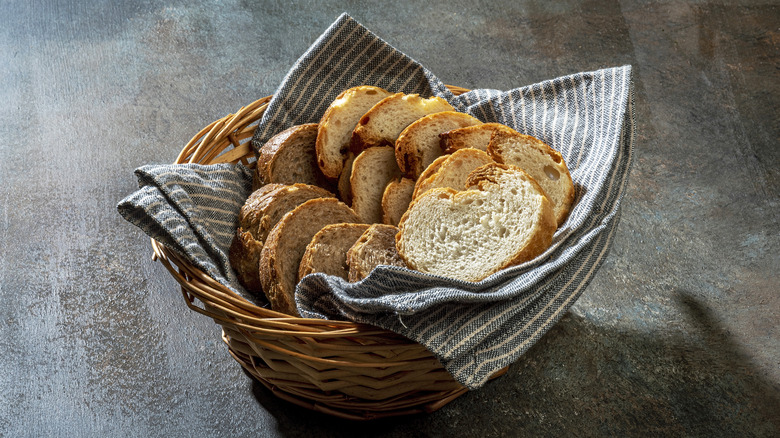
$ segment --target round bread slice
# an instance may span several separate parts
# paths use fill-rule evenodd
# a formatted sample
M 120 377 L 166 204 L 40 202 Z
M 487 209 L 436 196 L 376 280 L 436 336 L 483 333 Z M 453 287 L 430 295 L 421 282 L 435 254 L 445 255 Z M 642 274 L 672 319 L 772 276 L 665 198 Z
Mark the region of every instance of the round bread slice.
M 415 184 L 411 179 L 405 178 L 399 178 L 401 179 L 391 180 L 387 185 L 382 196 L 381 204 L 382 210 L 382 223 L 397 226 L 398 222 L 407 209 L 412 199 L 412 195 L 414 190 Z
M 396 248 L 396 235 L 400 229 L 394 226 L 383 224 L 373 224 L 367 229 L 347 252 L 346 258 L 349 269 L 349 281 L 354 282 L 362 280 L 369 275 L 374 268 L 380 265 L 385 265 L 407 267 L 400 257 Z
M 285 130 L 268 140 L 257 152 L 257 161 L 253 183 L 253 187 L 258 188 L 263 185 L 272 183 L 287 184 L 301 183 L 319 186 L 331 191 L 335 190 L 333 182 L 328 180 L 322 173 L 317 165 L 315 146 L 318 129 L 318 123 L 297 125 Z
M 349 206 L 334 198 L 322 198 L 306 201 L 288 213 L 273 227 L 263 247 L 259 264 L 261 284 L 273 310 L 290 315 L 299 315 L 295 304 L 294 293 L 298 281 L 299 267 L 307 246 L 315 235 L 326 225 L 337 223 L 360 223 L 360 219 Z
M 492 135 L 496 130 L 512 130 L 505 125 L 497 123 L 485 123 L 479 125 L 469 126 L 456 129 L 440 134 L 440 147 L 444 153 L 452 153 L 459 149 L 470 148 L 481 149 L 479 150 L 486 151 Z
M 362 219 L 366 223 L 380 223 L 382 219 L 382 198 L 385 188 L 390 181 L 401 176 L 395 160 L 394 148 L 387 146 L 380 146 L 367 149 L 354 159 L 350 178 L 351 198 L 351 205 L 353 209 Z
M 551 243 L 556 226 L 551 204 L 537 183 L 521 169 L 493 162 L 474 170 L 466 182 L 468 190 L 458 191 L 448 188 L 431 189 L 412 202 L 408 211 L 401 219 L 397 236 L 398 253 L 411 269 L 466 281 L 479 281 L 502 269 L 531 260 L 545 251 Z
M 481 125 L 481 121 L 467 114 L 455 111 L 444 111 L 425 116 L 413 122 L 400 133 L 395 143 L 396 159 L 403 175 L 416 181 L 420 175 L 435 159 L 443 154 L 440 144 L 440 134 L 451 130 L 468 126 Z
M 479 149 L 467 148 L 466 149 L 456 150 L 453 154 L 445 155 L 446 159 L 438 165 L 438 170 L 432 175 L 424 179 L 421 177 L 416 183 L 412 197 L 412 199 L 416 198 L 429 189 L 443 187 L 448 187 L 457 190 L 462 190 L 466 188 L 465 184 L 470 173 L 475 169 L 479 167 L 495 161 L 485 152 Z
M 567 218 L 574 200 L 574 185 L 568 169 L 560 153 L 537 138 L 519 133 L 511 130 L 499 130 L 494 133 L 489 144 L 487 151 L 495 161 L 519 167 L 523 169 L 537 181 L 551 201 L 555 214 L 557 225 L 561 226 Z
M 299 267 L 299 280 L 311 273 L 323 273 L 340 277 L 348 281 L 349 270 L 346 258 L 347 252 L 370 226 L 366 224 L 341 223 L 328 225 L 316 233 L 306 248 Z
M 334 179 L 339 177 L 348 154 L 352 133 L 362 116 L 377 103 L 392 93 L 379 87 L 364 85 L 348 89 L 343 92 L 331 103 L 320 120 L 316 138 L 316 146 L 317 164 L 324 175 Z
M 425 99 L 416 94 L 396 93 L 380 101 L 361 117 L 352 134 L 350 148 L 356 155 L 367 148 L 376 146 L 393 145 L 403 129 L 416 120 L 429 114 L 445 111 L 453 111 L 454 109 L 445 99 L 435 96 Z
M 259 266 L 260 255 L 265 241 L 272 228 L 285 214 L 304 202 L 316 198 L 332 198 L 333 194 L 319 187 L 303 184 L 286 185 L 280 184 L 268 184 L 253 192 L 239 211 L 237 229 L 228 253 L 229 262 L 236 272 L 240 283 L 249 291 L 256 294 L 262 294 L 262 286 L 260 281 Z

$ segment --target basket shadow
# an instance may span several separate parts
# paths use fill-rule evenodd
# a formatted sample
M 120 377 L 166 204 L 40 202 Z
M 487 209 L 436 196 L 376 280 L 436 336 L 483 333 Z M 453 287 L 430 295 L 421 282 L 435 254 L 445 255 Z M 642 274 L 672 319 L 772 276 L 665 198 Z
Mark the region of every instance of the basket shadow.
M 288 436 L 526 436 L 557 434 L 564 430 L 588 436 L 685 435 L 723 436 L 737 435 L 776 436 L 780 435 L 780 388 L 777 383 L 762 375 L 712 311 L 691 293 L 678 289 L 674 294 L 675 302 L 687 319 L 684 331 L 663 335 L 622 330 L 601 326 L 570 312 L 517 362 L 506 375 L 486 384 L 482 389 L 467 393 L 434 413 L 359 422 L 336 418 L 309 410 L 278 399 L 263 385 L 253 380 L 253 393 L 258 403 L 277 419 L 280 431 Z

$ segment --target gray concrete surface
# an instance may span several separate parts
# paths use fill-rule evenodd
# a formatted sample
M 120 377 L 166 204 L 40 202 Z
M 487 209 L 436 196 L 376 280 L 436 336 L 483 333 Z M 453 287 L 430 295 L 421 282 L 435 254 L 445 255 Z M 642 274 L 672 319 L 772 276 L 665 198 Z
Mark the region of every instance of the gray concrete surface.
M 542 2 L 428 1 L 424 2 L 140 1 L 113 2 L 8 0 L 0 3 L 0 370 L 0 436 L 324 436 L 780 436 L 780 256 L 780 6 L 770 1 L 647 2 L 630 0 Z M 467 87 L 507 89 L 566 74 L 629 63 L 635 66 L 637 133 L 635 160 L 619 229 L 608 259 L 574 308 L 503 377 L 431 414 L 360 424 L 330 419 L 279 401 L 240 370 L 220 341 L 218 325 L 186 308 L 177 286 L 160 264 L 151 262 L 149 240 L 115 213 L 116 202 L 136 188 L 132 170 L 143 164 L 172 162 L 185 141 L 211 121 L 273 91 L 294 60 L 342 12 L 347 12 L 398 48 L 423 63 L 446 82 Z

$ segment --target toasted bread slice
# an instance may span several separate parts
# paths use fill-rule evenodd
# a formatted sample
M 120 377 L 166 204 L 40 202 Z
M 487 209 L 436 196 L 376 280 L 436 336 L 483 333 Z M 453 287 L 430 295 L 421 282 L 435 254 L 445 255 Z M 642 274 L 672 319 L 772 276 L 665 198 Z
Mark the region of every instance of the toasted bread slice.
M 479 125 L 469 126 L 456 129 L 440 134 L 440 147 L 444 153 L 452 153 L 459 149 L 470 148 L 480 149 L 486 151 L 489 142 L 493 133 L 497 130 L 511 130 L 511 128 L 499 123 L 485 123 Z
M 349 270 L 346 259 L 347 252 L 370 226 L 366 224 L 341 223 L 328 225 L 316 233 L 306 248 L 299 267 L 299 280 L 311 273 L 323 273 L 340 277 L 348 281 Z
M 393 148 L 389 146 L 381 146 L 367 149 L 354 159 L 350 179 L 352 207 L 365 223 L 379 223 L 382 219 L 382 209 L 381 202 L 384 191 L 389 181 L 400 176 L 400 172 L 397 166 Z
M 574 185 L 568 169 L 560 153 L 537 138 L 519 133 L 513 130 L 499 130 L 494 133 L 489 144 L 487 151 L 495 161 L 519 167 L 523 169 L 538 182 L 552 203 L 558 226 L 562 225 L 568 216 L 574 199 Z
M 471 172 L 466 184 L 470 189 L 459 192 L 449 188 L 438 188 L 427 191 L 414 200 L 400 222 L 397 237 L 397 250 L 410 269 L 467 281 L 479 281 L 502 269 L 531 260 L 545 251 L 549 246 L 556 228 L 556 223 L 551 204 L 538 184 L 526 173 L 518 168 L 492 162 Z
M 295 288 L 297 284 L 300 264 L 304 253 L 313 236 L 325 226 L 334 223 L 359 223 L 360 219 L 347 205 L 334 198 L 323 198 L 306 201 L 285 215 L 272 229 L 264 245 L 259 263 L 261 284 L 273 310 L 292 315 L 299 315 L 294 298 Z
M 444 99 L 436 96 L 425 99 L 416 94 L 396 93 L 380 101 L 364 114 L 360 119 L 352 134 L 350 148 L 356 155 L 367 148 L 377 146 L 393 145 L 403 129 L 416 120 L 426 115 L 443 111 L 451 111 L 455 109 Z
M 349 281 L 354 282 L 362 280 L 369 275 L 374 268 L 380 265 L 401 266 L 407 266 L 399 256 L 395 244 L 398 227 L 384 224 L 372 224 L 349 250 L 346 257 L 349 268 Z
M 318 124 L 314 123 L 294 126 L 281 132 L 270 139 L 257 151 L 257 163 L 252 187 L 256 189 L 263 185 L 272 183 L 287 184 L 301 183 L 315 185 L 334 191 L 334 184 L 324 176 L 317 165 L 315 146 L 318 128 Z
M 316 146 L 317 164 L 324 175 L 330 178 L 338 178 L 342 171 L 349 149 L 352 133 L 362 116 L 377 103 L 392 93 L 379 87 L 365 85 L 347 89 L 336 98 L 327 109 L 320 121 L 316 138 Z
M 407 209 L 412 199 L 412 195 L 414 190 L 415 184 L 411 179 L 405 178 L 399 178 L 401 179 L 391 180 L 387 185 L 382 196 L 381 204 L 382 208 L 382 223 L 397 226 L 398 222 Z
M 440 144 L 440 134 L 457 128 L 478 125 L 483 122 L 467 114 L 455 111 L 444 111 L 425 116 L 413 122 L 400 133 L 395 143 L 396 159 L 403 175 L 416 181 L 420 175 L 435 159 L 443 154 Z
M 437 166 L 438 170 L 432 175 L 424 179 L 420 178 L 415 185 L 414 191 L 412 197 L 414 199 L 429 189 L 443 187 L 448 187 L 457 190 L 462 190 L 466 189 L 465 184 L 470 173 L 475 169 L 479 167 L 490 163 L 494 161 L 487 153 L 478 149 L 467 148 L 455 151 L 454 154 L 444 155 L 445 159 Z
M 264 242 L 272 228 L 285 214 L 304 202 L 312 199 L 333 197 L 334 195 L 322 188 L 310 185 L 300 184 L 289 185 L 275 184 L 268 184 L 253 192 L 239 211 L 238 226 L 228 254 L 229 262 L 236 272 L 240 283 L 249 291 L 258 294 L 263 293 L 259 275 L 259 261 Z

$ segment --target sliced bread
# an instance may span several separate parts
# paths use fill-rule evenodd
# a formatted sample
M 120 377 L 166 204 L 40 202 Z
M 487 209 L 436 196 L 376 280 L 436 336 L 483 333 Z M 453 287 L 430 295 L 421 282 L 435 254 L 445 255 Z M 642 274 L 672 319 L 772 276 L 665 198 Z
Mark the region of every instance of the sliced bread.
M 299 268 L 299 280 L 311 273 L 323 273 L 340 277 L 348 281 L 349 270 L 346 259 L 347 252 L 368 228 L 368 224 L 340 223 L 325 226 L 315 235 L 307 246 L 302 258 Z
M 414 190 L 415 184 L 413 180 L 406 178 L 391 180 L 387 185 L 382 196 L 381 204 L 382 208 L 382 223 L 397 226 L 398 222 L 407 209 L 412 199 L 412 195 Z
M 400 176 L 400 172 L 395 161 L 394 149 L 390 146 L 379 146 L 367 149 L 358 155 L 353 162 L 350 179 L 351 199 L 351 205 L 353 209 L 365 223 L 379 223 L 382 219 L 382 207 L 381 203 L 383 194 L 388 182 Z
M 339 178 L 349 149 L 352 133 L 361 117 L 378 102 L 392 94 L 382 88 L 364 85 L 348 89 L 341 93 L 328 107 L 320 121 L 316 138 L 316 146 L 317 164 L 324 175 L 330 178 Z
M 272 309 L 291 315 L 298 315 L 294 297 L 295 288 L 297 284 L 300 264 L 304 253 L 313 236 L 325 226 L 334 223 L 357 223 L 361 220 L 347 205 L 334 198 L 323 198 L 306 201 L 285 215 L 273 228 L 267 238 L 261 253 L 260 264 L 260 278 L 263 290 L 270 302 Z
M 416 198 L 429 189 L 441 187 L 448 187 L 457 190 L 464 190 L 466 181 L 470 173 L 475 169 L 479 167 L 490 163 L 494 161 L 487 153 L 478 149 L 467 148 L 455 151 L 454 154 L 444 155 L 445 159 L 437 166 L 438 170 L 432 175 L 424 179 L 420 178 L 415 185 L 412 199 Z
M 317 165 L 315 146 L 318 128 L 318 124 L 314 123 L 294 126 L 274 136 L 257 150 L 257 161 L 253 183 L 253 188 L 258 188 L 262 185 L 272 183 L 289 184 L 300 183 L 320 186 L 329 190 L 334 191 L 334 184 L 324 176 Z
M 454 129 L 482 124 L 479 120 L 467 114 L 455 111 L 442 111 L 422 117 L 407 126 L 399 135 L 395 143 L 396 160 L 401 171 L 404 176 L 416 180 L 428 165 L 432 163 L 435 159 L 443 154 L 440 144 L 440 134 Z
M 350 183 L 350 179 L 352 170 L 352 166 L 355 158 L 354 154 L 350 152 L 343 166 L 341 174 L 338 180 L 337 187 L 338 195 L 342 201 L 351 206 L 352 200 L 352 196 Z
M 413 201 L 408 211 L 401 219 L 397 236 L 398 253 L 410 269 L 467 281 L 479 281 L 502 269 L 531 260 L 546 250 L 550 245 L 556 226 L 551 204 L 537 183 L 521 169 L 492 162 L 473 171 L 466 182 L 468 190 L 458 191 L 448 188 L 440 188 L 429 190 Z
M 474 148 L 486 151 L 489 142 L 493 133 L 498 130 L 510 130 L 512 129 L 500 123 L 483 123 L 485 124 L 464 127 L 456 129 L 440 134 L 440 147 L 444 153 L 452 153 L 459 149 L 468 148 Z
M 277 184 L 268 184 L 253 192 L 239 211 L 237 230 L 228 252 L 229 262 L 236 272 L 240 283 L 249 291 L 258 294 L 262 293 L 259 270 L 260 255 L 265 241 L 272 228 L 285 214 L 304 202 L 316 198 L 332 198 L 333 194 L 319 187 L 302 184 L 287 185 Z
M 416 120 L 426 115 L 443 111 L 451 111 L 455 109 L 444 99 L 436 96 L 425 99 L 416 94 L 396 93 L 380 101 L 364 114 L 360 119 L 352 134 L 350 149 L 356 154 L 370 147 L 389 145 L 394 145 L 396 140 L 403 129 Z
M 552 203 L 558 226 L 562 225 L 568 216 L 574 199 L 574 185 L 568 169 L 560 153 L 537 138 L 519 133 L 513 130 L 499 130 L 494 133 L 489 144 L 487 151 L 496 162 L 512 165 L 522 168 L 538 182 Z
M 373 224 L 364 232 L 353 246 L 347 251 L 346 258 L 349 269 L 349 281 L 354 282 L 362 280 L 369 275 L 374 268 L 380 265 L 400 266 L 405 267 L 406 265 L 398 254 L 395 243 L 398 227 L 384 224 Z

